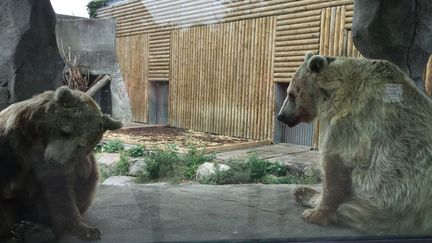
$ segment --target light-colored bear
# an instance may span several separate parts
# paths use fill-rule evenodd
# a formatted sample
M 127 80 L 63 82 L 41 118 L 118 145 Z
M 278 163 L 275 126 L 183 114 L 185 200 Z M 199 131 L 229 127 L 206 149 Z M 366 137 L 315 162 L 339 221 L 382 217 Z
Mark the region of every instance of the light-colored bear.
M 311 208 L 305 210 L 301 216 L 306 222 L 324 225 L 331 224 L 347 225 L 368 233 L 385 234 L 417 234 L 432 233 L 432 101 L 418 90 L 406 74 L 388 61 L 376 60 L 326 57 L 309 53 L 305 55 L 305 61 L 296 72 L 287 90 L 287 96 L 277 118 L 290 126 L 294 126 L 301 122 L 310 122 L 317 117 L 320 122 L 320 144 L 319 149 L 322 155 L 322 167 L 324 175 L 323 193 L 307 187 L 296 188 L 295 195 L 297 202 Z

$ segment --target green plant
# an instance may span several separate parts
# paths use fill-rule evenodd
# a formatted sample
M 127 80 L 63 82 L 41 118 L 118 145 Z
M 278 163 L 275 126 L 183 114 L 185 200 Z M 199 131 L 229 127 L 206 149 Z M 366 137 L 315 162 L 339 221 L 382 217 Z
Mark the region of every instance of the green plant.
M 99 166 L 99 182 L 101 183 L 111 176 L 111 173 L 107 166 L 101 166 L 103 165 Z
M 314 170 L 311 175 L 299 175 L 295 172 L 289 171 L 279 162 L 271 162 L 260 158 L 255 154 L 253 154 L 244 160 L 232 160 L 225 162 L 231 169 L 228 171 L 218 171 L 213 175 L 200 181 L 201 183 L 208 184 L 234 184 L 253 183 L 276 184 L 317 184 L 320 180 L 319 172 L 315 173 Z
M 95 18 L 97 15 L 97 11 L 99 8 L 107 6 L 108 0 L 91 0 L 87 5 L 87 9 L 90 18 Z
M 254 154 L 248 158 L 246 162 L 250 175 L 250 181 L 253 182 L 260 182 L 262 179 L 267 173 L 268 168 L 270 164 L 268 161 L 261 159 L 255 154 Z
M 120 159 L 112 168 L 111 174 L 114 176 L 127 176 L 129 172 L 129 168 L 130 166 L 128 157 L 126 153 L 122 152 L 121 154 L 120 152 Z
M 99 166 L 100 181 L 102 182 L 106 179 L 112 176 L 125 176 L 129 175 L 129 168 L 130 166 L 128 157 L 126 153 L 122 152 L 121 154 L 120 152 L 120 158 L 118 162 L 117 162 L 111 167 L 104 165 Z
M 148 157 L 145 157 L 146 165 L 146 170 L 138 174 L 138 181 L 143 182 L 167 179 L 176 181 L 180 179 L 179 176 L 182 170 L 182 165 L 179 154 L 176 148 L 177 147 L 169 146 L 166 149 L 157 151 L 150 153 Z
M 196 146 L 194 145 L 190 145 L 188 151 L 182 158 L 186 166 L 185 171 L 185 175 L 186 179 L 191 179 L 195 178 L 196 172 L 199 166 L 206 162 L 210 162 L 214 160 L 215 158 L 215 154 L 205 154 L 205 150 L 197 150 Z
M 267 174 L 271 174 L 279 177 L 281 176 L 285 176 L 288 172 L 286 167 L 280 162 L 273 162 L 268 164 L 266 169 L 267 173 Z
M 145 154 L 145 147 L 143 145 L 139 145 L 137 146 L 136 146 L 128 150 L 128 155 L 131 157 L 137 158 L 138 157 L 143 157 Z
M 97 153 L 101 153 L 102 151 L 103 144 L 101 143 L 100 143 L 96 145 L 94 149 L 94 152 Z
M 101 146 L 101 152 L 116 153 L 117 153 L 124 150 L 124 146 L 122 142 L 120 140 L 116 139 L 115 140 L 111 140 L 107 142 Z

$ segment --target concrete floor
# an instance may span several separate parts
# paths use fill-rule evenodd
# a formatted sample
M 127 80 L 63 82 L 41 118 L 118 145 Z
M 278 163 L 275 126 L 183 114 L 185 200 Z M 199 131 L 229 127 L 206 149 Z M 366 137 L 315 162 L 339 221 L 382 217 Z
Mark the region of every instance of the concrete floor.
M 332 227 L 323 227 L 304 223 L 299 217 L 303 209 L 295 203 L 292 194 L 295 185 L 228 185 L 220 186 L 189 184 L 183 185 L 135 185 L 127 187 L 109 186 L 100 186 L 95 203 L 86 216 L 86 221 L 90 224 L 98 227 L 103 231 L 102 242 L 112 243 L 125 242 L 166 242 L 181 241 L 185 242 L 198 241 L 243 240 L 249 243 L 249 240 L 310 239 L 323 238 L 327 239 L 343 237 L 359 236 L 359 234 L 347 229 Z M 67 237 L 62 243 L 81 242 L 72 237 Z
M 305 223 L 299 217 L 304 208 L 296 204 L 293 197 L 293 191 L 298 185 L 264 185 L 260 184 L 246 185 L 210 185 L 188 184 L 178 185 L 156 184 L 149 185 L 99 186 L 94 205 L 85 216 L 86 222 L 101 229 L 103 233 L 101 242 L 106 243 L 170 242 L 213 242 L 217 241 L 246 242 L 315 241 L 319 239 L 334 243 L 334 240 L 364 238 L 365 236 L 348 229 L 335 227 L 324 227 Z M 286 144 L 279 144 L 257 148 L 233 151 L 218 154 L 216 159 L 223 160 L 243 157 L 255 152 L 259 157 L 276 161 L 302 163 L 309 165 L 315 165 L 319 162 L 320 156 L 318 152 L 305 147 Z M 63 239 L 61 243 L 77 243 L 82 242 L 70 236 Z
M 264 146 L 255 148 L 238 150 L 226 152 L 218 153 L 216 156 L 217 159 L 222 160 L 226 160 L 238 158 L 240 159 L 249 156 L 254 153 L 260 158 L 272 161 L 278 161 L 286 163 L 291 162 L 301 163 L 307 165 L 313 165 L 318 166 L 320 159 L 320 154 L 317 150 L 313 150 L 309 147 L 297 145 L 287 144 L 283 143 L 279 144 Z

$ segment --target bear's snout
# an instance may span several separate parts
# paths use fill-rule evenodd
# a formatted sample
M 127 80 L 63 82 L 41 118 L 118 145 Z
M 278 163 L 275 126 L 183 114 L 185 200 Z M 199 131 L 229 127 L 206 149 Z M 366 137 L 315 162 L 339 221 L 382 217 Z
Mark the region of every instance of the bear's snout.
M 284 122 L 284 115 L 280 114 L 278 114 L 277 119 L 282 122 Z
M 298 117 L 296 117 L 288 116 L 282 113 L 279 113 L 277 117 L 278 120 L 284 123 L 290 127 L 293 127 L 299 123 L 299 121 Z

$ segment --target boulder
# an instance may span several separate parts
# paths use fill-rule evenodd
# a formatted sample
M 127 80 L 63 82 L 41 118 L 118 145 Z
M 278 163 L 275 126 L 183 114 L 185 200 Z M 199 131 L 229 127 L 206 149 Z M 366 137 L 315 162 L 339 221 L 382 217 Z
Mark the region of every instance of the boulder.
M 135 181 L 136 178 L 135 177 L 127 176 L 113 176 L 108 178 L 101 184 L 104 185 L 123 186 L 128 186 L 136 184 Z
M 210 176 L 215 175 L 217 171 L 221 171 L 221 172 L 230 170 L 230 168 L 228 165 L 222 164 L 215 165 L 214 163 L 206 162 L 199 166 L 196 173 L 196 179 L 199 181 L 209 177 Z
M 382 0 L 354 0 L 354 12 L 352 30 L 354 44 L 364 57 L 376 59 L 383 59 L 388 60 L 397 65 L 411 77 L 419 89 L 424 92 L 425 88 L 424 82 L 422 76 L 429 58 L 432 52 L 432 16 L 430 13 L 432 10 L 432 1 L 426 0 L 394 0 L 390 1 Z
M 146 163 L 144 159 L 140 158 L 130 158 L 129 163 L 130 165 L 129 170 L 129 175 L 134 176 L 138 176 L 139 173 L 145 170 L 146 166 Z
M 98 156 L 97 157 L 97 162 L 102 165 L 107 166 L 112 166 L 120 160 L 120 154 L 116 153 L 103 153 Z
M 12 103 L 30 98 L 36 94 L 58 87 L 63 67 L 63 63 L 57 47 L 55 32 L 56 17 L 49 0 L 2 0 L 0 3 L 0 101 L 0 109 L 4 108 Z

